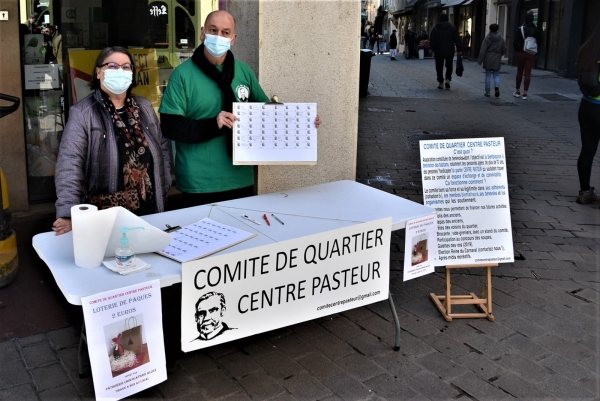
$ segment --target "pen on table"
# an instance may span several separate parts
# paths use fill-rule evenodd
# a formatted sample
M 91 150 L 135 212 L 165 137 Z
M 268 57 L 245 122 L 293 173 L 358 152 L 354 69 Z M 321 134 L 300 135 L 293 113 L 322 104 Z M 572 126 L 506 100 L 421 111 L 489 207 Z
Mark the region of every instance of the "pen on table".
M 271 213 L 271 217 L 272 216 L 279 222 L 283 225 L 286 224 L 276 216 L 275 215 Z
M 267 215 L 265 214 L 264 213 L 263 217 L 266 221 L 269 227 L 271 224 L 269 220 Z

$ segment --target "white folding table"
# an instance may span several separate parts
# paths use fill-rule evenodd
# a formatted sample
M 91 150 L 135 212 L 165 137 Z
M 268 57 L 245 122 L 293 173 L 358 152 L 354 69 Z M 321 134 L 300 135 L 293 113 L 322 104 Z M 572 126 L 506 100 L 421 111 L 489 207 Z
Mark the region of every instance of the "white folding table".
M 404 228 L 407 221 L 436 213 L 434 209 L 353 181 L 345 180 L 207 205 L 144 216 L 144 221 L 164 230 L 166 225 L 183 227 L 206 217 L 257 234 L 254 238 L 226 249 L 214 255 L 218 255 L 305 236 L 392 216 L 392 231 Z M 33 247 L 52 272 L 58 286 L 69 303 L 80 306 L 82 297 L 152 280 L 159 280 L 163 288 L 181 282 L 181 264 L 157 254 L 138 255 L 151 265 L 150 269 L 133 275 L 123 276 L 114 273 L 105 268 L 86 269 L 77 267 L 74 261 L 72 232 L 58 237 L 52 231 L 33 236 Z M 400 326 L 390 293 L 389 301 L 396 327 L 395 350 L 399 350 Z M 245 213 L 263 224 L 257 225 L 243 218 Z M 270 226 L 261 218 L 266 212 L 271 222 Z M 272 212 L 286 224 L 281 224 L 271 217 Z M 83 346 L 80 342 L 80 355 Z

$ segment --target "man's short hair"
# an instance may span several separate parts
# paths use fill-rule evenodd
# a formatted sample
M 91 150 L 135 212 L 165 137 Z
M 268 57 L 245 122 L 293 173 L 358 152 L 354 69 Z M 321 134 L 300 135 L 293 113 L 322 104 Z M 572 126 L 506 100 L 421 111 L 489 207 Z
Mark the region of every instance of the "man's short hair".
M 490 25 L 489 30 L 492 32 L 498 32 L 499 28 L 499 25 L 494 23 Z
M 220 302 L 221 310 L 224 311 L 226 310 L 226 304 L 224 295 L 221 293 L 216 292 L 212 291 L 204 294 L 200 297 L 195 305 L 195 309 L 197 312 L 199 304 L 202 302 L 213 296 L 220 296 Z
M 439 18 L 439 21 L 442 22 L 448 22 L 449 20 L 448 14 L 442 13 Z

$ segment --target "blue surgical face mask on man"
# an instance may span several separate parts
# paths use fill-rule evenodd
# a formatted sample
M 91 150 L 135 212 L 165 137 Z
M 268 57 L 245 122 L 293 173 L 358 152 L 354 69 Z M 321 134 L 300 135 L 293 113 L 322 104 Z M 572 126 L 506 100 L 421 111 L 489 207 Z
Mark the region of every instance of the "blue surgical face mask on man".
M 229 49 L 230 51 L 231 43 L 231 38 L 227 38 L 217 35 L 205 34 L 204 45 L 207 50 L 212 56 L 216 57 L 220 57 L 226 54 Z
M 130 86 L 132 82 L 132 71 L 125 71 L 122 69 L 113 70 L 107 69 L 103 70 L 104 74 L 104 79 L 102 82 L 105 87 L 111 92 L 117 95 L 125 92 Z

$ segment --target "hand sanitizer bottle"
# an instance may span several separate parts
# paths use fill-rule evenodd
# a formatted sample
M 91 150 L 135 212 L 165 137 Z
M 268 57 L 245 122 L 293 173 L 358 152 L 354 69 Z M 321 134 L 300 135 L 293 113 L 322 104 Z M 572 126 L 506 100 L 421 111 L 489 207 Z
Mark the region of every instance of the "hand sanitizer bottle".
M 119 268 L 125 268 L 127 269 L 136 267 L 136 256 L 132 249 L 131 249 L 129 245 L 129 241 L 127 237 L 127 232 L 131 230 L 141 229 L 144 230 L 144 227 L 135 227 L 131 228 L 123 227 L 120 230 L 122 234 L 122 237 L 120 241 L 120 245 L 115 251 L 115 259 L 116 263 Z

